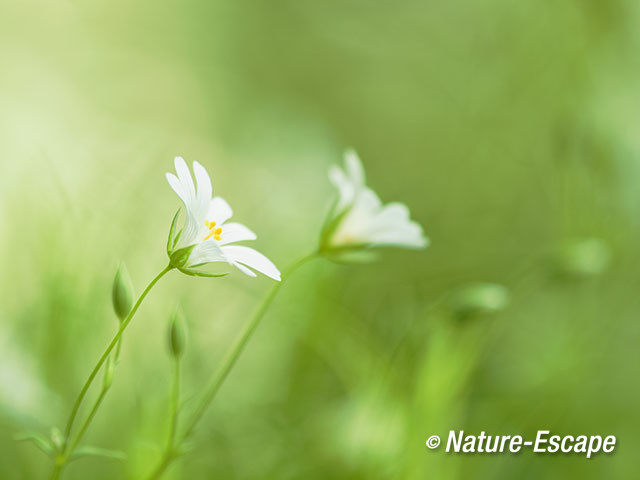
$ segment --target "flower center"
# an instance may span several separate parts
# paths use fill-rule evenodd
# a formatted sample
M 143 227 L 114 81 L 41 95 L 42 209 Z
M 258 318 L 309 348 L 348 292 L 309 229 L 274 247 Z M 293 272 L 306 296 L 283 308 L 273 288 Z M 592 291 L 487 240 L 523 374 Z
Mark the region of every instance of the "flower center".
M 204 239 L 203 241 L 205 241 L 212 237 L 216 240 L 220 241 L 222 237 L 221 238 L 222 228 L 219 228 L 221 227 L 216 228 L 216 222 L 214 221 L 209 222 L 208 220 L 205 220 L 205 226 L 209 229 L 209 233 L 208 234 Z

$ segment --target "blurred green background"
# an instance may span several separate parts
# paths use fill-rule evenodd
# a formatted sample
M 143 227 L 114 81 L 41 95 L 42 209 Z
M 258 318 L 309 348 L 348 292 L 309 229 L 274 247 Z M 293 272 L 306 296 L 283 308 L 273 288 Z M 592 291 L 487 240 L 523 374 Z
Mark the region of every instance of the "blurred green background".
M 283 268 L 313 247 L 333 193 L 325 173 L 348 145 L 360 151 L 371 185 L 383 199 L 406 202 L 433 242 L 425 251 L 388 251 L 377 264 L 347 267 L 317 260 L 288 281 L 195 435 L 192 452 L 172 467 L 167 478 L 298 479 L 632 478 L 637 472 L 640 390 L 638 385 L 640 285 L 640 5 L 633 0 L 417 1 L 96 1 L 67 0 L 56 2 L 3 2 L 0 14 L 0 479 L 46 478 L 51 462 L 31 445 L 13 441 L 20 430 L 61 427 L 86 376 L 118 326 L 110 301 L 111 282 L 119 260 L 126 262 L 138 292 L 165 264 L 164 242 L 178 199 L 163 179 L 175 155 L 202 162 L 212 174 L 215 192 L 230 201 L 237 219 L 259 233 L 255 246 Z M 183 386 L 187 410 L 237 332 L 271 286 L 269 278 L 250 279 L 237 272 L 224 279 L 196 279 L 173 273 L 151 293 L 127 333 L 116 380 L 85 442 L 127 452 L 128 460 L 86 459 L 70 464 L 65 479 L 139 478 L 157 459 L 166 434 L 170 365 L 166 345 L 167 319 L 179 302 L 190 325 Z M 450 455 L 425 449 L 425 438 L 451 430 L 532 436 L 541 428 L 560 434 L 617 435 L 616 453 L 588 459 L 578 455 Z M 491 311 L 477 281 L 503 285 L 509 292 L 509 307 Z

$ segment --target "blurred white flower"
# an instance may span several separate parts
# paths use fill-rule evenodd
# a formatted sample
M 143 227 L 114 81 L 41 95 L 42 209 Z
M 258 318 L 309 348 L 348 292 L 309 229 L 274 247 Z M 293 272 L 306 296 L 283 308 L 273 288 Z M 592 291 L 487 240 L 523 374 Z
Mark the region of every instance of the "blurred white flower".
M 355 250 L 369 247 L 384 246 L 407 248 L 425 248 L 429 243 L 428 238 L 424 236 L 422 228 L 417 222 L 411 220 L 409 209 L 402 203 L 394 202 L 383 205 L 375 192 L 366 186 L 363 166 L 355 151 L 349 149 L 345 154 L 345 170 L 333 165 L 329 172 L 329 179 L 338 188 L 339 197 L 335 207 L 332 211 L 324 229 L 321 241 L 323 251 L 340 250 Z
M 212 262 L 225 262 L 236 267 L 244 273 L 252 277 L 256 276 L 255 270 L 273 279 L 280 281 L 280 272 L 268 258 L 252 248 L 231 244 L 236 242 L 257 239 L 256 235 L 243 224 L 232 222 L 226 223 L 233 215 L 232 209 L 222 197 L 212 197 L 212 185 L 208 174 L 204 167 L 197 162 L 192 163 L 197 186 L 196 190 L 191 174 L 183 158 L 175 157 L 175 165 L 177 176 L 167 172 L 166 177 L 171 187 L 184 203 L 186 210 L 186 219 L 183 229 L 174 236 L 175 218 L 169 240 L 168 253 L 177 267 L 186 274 L 210 276 L 191 269 Z

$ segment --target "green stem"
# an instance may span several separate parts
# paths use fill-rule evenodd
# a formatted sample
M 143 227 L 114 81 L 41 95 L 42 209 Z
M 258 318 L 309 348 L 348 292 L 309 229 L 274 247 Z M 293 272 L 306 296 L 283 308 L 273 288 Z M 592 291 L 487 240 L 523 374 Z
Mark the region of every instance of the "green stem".
M 103 400 L 106 395 L 108 388 L 103 387 L 93 407 L 85 421 L 76 438 L 69 449 L 69 455 L 72 454 L 88 428 L 95 415 Z
M 51 480 L 58 479 L 66 463 L 71 452 L 68 448 L 68 444 L 74 423 L 84 398 L 98 373 L 111 352 L 119 343 L 120 339 L 146 296 L 156 283 L 167 273 L 174 268 L 169 264 L 150 282 L 139 297 L 127 316 L 122 322 L 118 330 L 100 358 L 86 381 L 74 404 L 65 428 L 64 437 L 64 441 L 62 451 L 57 460 L 51 476 Z
M 60 461 L 56 460 L 56 462 L 54 468 L 50 477 L 50 480 L 56 480 L 60 478 L 60 475 L 62 471 L 63 465 Z
M 174 457 L 173 455 L 163 455 L 160 461 L 152 473 L 148 478 L 150 480 L 156 480 L 160 478 L 163 474 L 172 461 L 173 461 Z
M 299 260 L 283 273 L 281 282 L 276 283 L 253 316 L 240 333 L 218 368 L 214 371 L 204 395 L 194 415 L 177 444 L 179 446 L 186 441 L 192 433 L 211 403 L 242 352 L 259 323 L 275 298 L 283 283 L 295 271 L 303 265 L 319 256 L 318 252 L 314 252 Z M 158 480 L 170 464 L 176 458 L 175 451 L 172 448 L 172 454 L 163 456 L 148 480 Z
M 175 358 L 173 365 L 173 377 L 170 407 L 170 422 L 168 438 L 161 460 L 156 468 L 148 478 L 151 480 L 159 479 L 176 455 L 175 446 L 175 438 L 178 424 L 179 408 L 180 378 L 180 362 L 179 358 Z
M 196 411 L 193 418 L 185 430 L 181 441 L 185 440 L 189 437 L 215 397 L 218 391 L 239 357 L 251 336 L 276 296 L 285 280 L 296 270 L 309 261 L 317 257 L 317 253 L 315 252 L 304 257 L 290 267 L 282 276 L 282 281 L 276 283 L 250 321 L 246 324 L 220 365 L 211 378 L 209 385 L 201 402 Z
M 170 410 L 170 415 L 171 417 L 169 433 L 166 449 L 168 452 L 173 450 L 178 423 L 180 389 L 180 361 L 177 357 L 174 362 L 173 375 L 172 390 Z

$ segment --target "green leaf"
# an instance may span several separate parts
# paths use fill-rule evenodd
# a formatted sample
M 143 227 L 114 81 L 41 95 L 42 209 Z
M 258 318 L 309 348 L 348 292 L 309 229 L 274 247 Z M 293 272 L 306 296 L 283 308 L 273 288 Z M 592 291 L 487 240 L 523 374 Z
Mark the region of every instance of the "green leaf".
M 88 456 L 101 457 L 119 460 L 126 460 L 126 453 L 119 451 L 106 449 L 98 447 L 88 446 L 81 446 L 75 450 L 73 454 L 69 458 L 69 462 Z
M 41 434 L 36 432 L 31 431 L 27 431 L 16 435 L 15 440 L 22 442 L 29 442 L 33 443 L 36 447 L 49 456 L 53 457 L 56 453 L 56 448 L 54 444 L 48 438 Z
M 187 268 L 178 268 L 179 271 L 187 275 L 197 277 L 201 277 L 214 278 L 223 277 L 229 274 L 229 272 L 227 272 L 219 274 L 210 273 L 194 270 Z
M 181 209 L 179 208 L 175 214 L 171 223 L 170 229 L 167 241 L 167 254 L 170 256 L 171 251 L 175 245 L 174 239 L 174 235 L 176 227 L 178 217 Z

